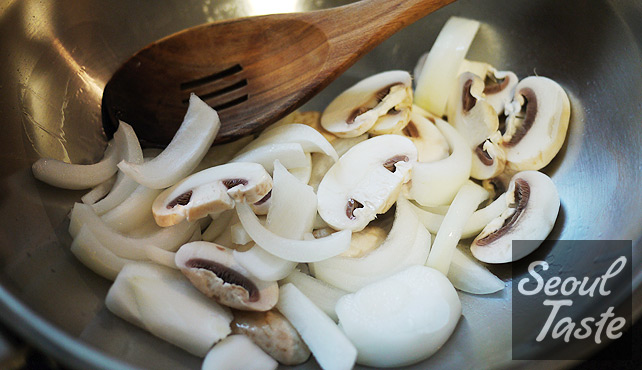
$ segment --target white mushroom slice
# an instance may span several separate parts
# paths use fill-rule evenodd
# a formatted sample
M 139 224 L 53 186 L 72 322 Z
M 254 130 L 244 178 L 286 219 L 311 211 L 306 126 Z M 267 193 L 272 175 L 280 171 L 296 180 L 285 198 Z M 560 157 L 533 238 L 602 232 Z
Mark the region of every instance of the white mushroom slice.
M 491 294 L 505 289 L 505 283 L 483 266 L 457 248 L 454 251 L 449 271 L 447 276 L 456 289 L 469 293 L 476 294 Z
M 288 283 L 292 283 L 295 286 L 317 306 L 337 323 L 338 319 L 335 309 L 336 301 L 348 292 L 328 284 L 321 280 L 315 278 L 297 270 L 293 270 L 286 278 L 281 281 L 282 286 Z
M 356 258 L 343 257 L 339 256 L 315 263 L 312 268 L 317 278 L 342 289 L 353 292 L 368 284 L 397 272 L 411 265 L 424 264 L 430 251 L 430 235 L 419 222 L 417 216 L 412 210 L 408 200 L 401 197 L 397 202 L 397 206 L 394 223 L 386 239 L 379 247 L 362 257 Z
M 151 208 L 155 198 L 159 195 L 161 191 L 157 189 L 150 189 L 140 184 L 134 192 L 120 204 L 101 216 L 104 222 L 115 230 L 122 233 L 127 233 L 139 227 L 144 223 L 152 219 L 152 215 Z
M 165 188 L 173 185 L 193 171 L 205 155 L 210 147 L 220 127 L 220 121 L 218 115 L 214 110 L 192 93 L 190 97 L 188 109 L 183 122 L 173 138 L 163 152 L 153 159 L 142 164 L 133 163 L 126 161 L 119 163 L 117 167 L 137 182 L 150 188 L 159 189 Z
M 501 145 L 501 133 L 497 131 L 487 139 L 474 148 L 471 169 L 471 177 L 482 180 L 489 179 L 499 175 L 505 170 L 506 160 L 506 156 L 503 148 Z
M 191 237 L 196 229 L 199 225 L 185 222 L 166 228 L 157 228 L 153 232 L 137 237 L 130 237 L 117 232 L 107 225 L 93 210 L 90 206 L 80 203 L 75 203 L 71 213 L 71 219 L 69 227 L 70 234 L 75 238 L 84 224 L 87 227 L 101 244 L 119 257 L 135 260 L 143 260 L 147 259 L 147 255 L 144 246 L 149 244 L 167 250 L 174 251 Z
M 459 242 L 464 227 L 480 203 L 486 198 L 488 194 L 484 189 L 470 181 L 459 189 L 437 233 L 426 263 L 427 266 L 434 268 L 446 275 L 447 275 L 454 250 Z
M 461 186 L 469 179 L 472 160 L 472 153 L 465 139 L 451 126 L 446 122 L 442 120 L 436 120 L 436 124 L 448 142 L 451 149 L 451 153 L 449 157 L 435 162 L 415 162 L 412 168 L 412 179 L 410 183 L 409 197 L 424 206 L 434 206 L 450 204 Z
M 566 92 L 554 81 L 545 77 L 537 76 L 531 76 L 520 81 L 516 87 L 515 98 L 510 108 L 506 123 L 506 131 L 503 137 L 503 147 L 506 153 L 507 167 L 513 170 L 538 170 L 547 165 L 555 156 L 563 145 L 566 136 L 570 115 L 570 103 Z
M 455 88 L 458 73 L 461 64 L 475 36 L 480 25 L 477 21 L 456 17 L 451 17 L 443 27 L 424 61 L 422 66 L 417 68 L 416 72 L 415 104 L 439 117 L 443 116 L 446 112 L 448 99 L 451 94 L 451 90 Z
M 313 187 L 316 194 L 318 186 L 321 181 L 329 169 L 331 168 L 335 161 L 328 157 L 319 153 L 312 153 L 311 170 L 311 175 L 308 184 Z M 346 153 L 351 147 L 357 144 L 368 139 L 368 134 L 364 134 L 359 136 L 351 138 L 337 138 L 331 142 L 339 157 Z
M 136 136 L 131 126 L 121 121 L 117 130 L 114 134 L 114 138 L 109 142 L 103 157 L 99 162 L 92 164 L 71 164 L 58 160 L 47 158 L 41 158 L 32 164 L 32 171 L 35 178 L 48 184 L 56 187 L 75 190 L 91 188 L 96 186 L 106 181 L 114 175 L 118 169 L 116 166 L 121 159 L 130 159 L 137 163 L 142 162 L 142 152 Z
M 278 362 L 285 365 L 297 365 L 306 361 L 310 356 L 310 351 L 290 322 L 280 313 L 274 309 L 269 311 L 263 312 L 234 311 L 234 319 L 231 324 L 233 333 L 245 335 L 254 343 Z M 232 369 L 247 369 L 243 366 L 237 366 Z
M 321 125 L 321 112 L 315 111 L 308 111 L 302 112 L 297 110 L 291 113 L 268 127 L 263 131 L 266 132 L 274 128 L 290 124 L 303 124 L 312 127 L 324 136 L 331 144 L 338 137 L 324 129 Z
M 335 160 L 338 158 L 336 152 L 332 146 L 324 136 L 312 127 L 302 124 L 289 124 L 274 128 L 264 132 L 240 151 L 240 154 L 267 144 L 278 143 L 296 143 L 300 144 L 305 152 L 318 152 L 326 154 Z
M 494 108 L 495 112 L 499 115 L 504 112 L 506 105 L 510 104 L 510 103 L 513 98 L 516 87 L 518 83 L 518 79 L 515 73 L 508 71 L 498 71 L 493 68 L 485 75 L 480 77 L 484 78 L 484 88 L 483 92 L 488 103 Z
M 251 341 L 247 336 L 238 334 L 228 336 L 215 345 L 206 355 L 200 370 L 236 370 L 240 369 L 253 370 L 276 370 L 278 366 L 278 362 L 268 355 L 258 346 Z
M 560 201 L 555 185 L 547 175 L 537 171 L 524 171 L 516 174 L 511 180 L 507 194 L 506 201 L 508 208 L 498 217 L 489 223 L 475 239 L 470 247 L 474 257 L 481 261 L 488 263 L 502 263 L 515 261 L 529 254 L 538 247 L 540 242 L 544 240 L 553 228 L 559 211 Z M 517 250 L 513 248 L 513 240 L 528 240 L 534 242 L 519 244 L 523 249 Z
M 272 184 L 270 176 L 260 164 L 252 163 L 236 162 L 213 167 L 194 174 L 184 179 L 173 186 L 163 191 L 156 199 L 153 204 L 152 209 L 157 224 L 162 227 L 174 225 L 186 219 L 190 221 L 204 217 L 212 213 L 234 208 L 234 200 L 253 202 L 259 201 L 271 190 Z
M 244 152 L 234 157 L 230 162 L 249 162 L 261 164 L 269 174 L 273 172 L 273 164 L 275 160 L 279 160 L 287 169 L 294 168 L 305 167 L 310 165 L 309 161 L 301 145 L 297 143 L 270 143 Z
M 407 92 L 409 96 L 408 100 L 394 108 L 390 110 L 384 115 L 379 117 L 373 127 L 367 132 L 373 135 L 392 134 L 404 128 L 407 124 L 410 118 L 412 95 L 412 90 L 408 87 Z M 390 89 L 392 93 L 398 87 L 393 87 Z
M 460 65 L 459 72 L 458 70 L 457 76 L 458 76 L 466 72 L 470 72 L 474 74 L 483 79 L 490 73 L 495 70 L 490 64 L 483 62 L 469 60 L 467 59 L 463 59 Z
M 360 81 L 337 96 L 325 109 L 321 118 L 321 124 L 323 128 L 339 137 L 356 137 L 372 129 L 375 124 L 380 125 L 377 131 L 382 132 L 393 132 L 402 128 L 407 123 L 408 115 L 406 111 L 410 110 L 412 102 L 411 77 L 408 72 L 395 70 L 379 73 Z M 378 123 L 381 117 L 385 120 Z M 396 112 L 401 114 L 392 114 Z
M 261 224 L 256 216 L 248 205 L 243 203 L 237 203 L 236 208 L 237 214 L 245 229 L 255 243 L 270 253 L 285 260 L 296 262 L 315 262 L 335 256 L 341 253 L 349 248 L 351 232 L 347 230 L 335 233 L 327 237 L 321 239 L 307 240 L 299 240 L 284 238 L 268 230 Z
M 117 316 L 197 356 L 203 357 L 212 346 L 231 332 L 230 323 L 233 317 L 229 310 L 206 297 L 198 291 L 176 270 L 149 263 L 130 263 L 124 267 L 109 290 L 105 302 L 108 309 Z
M 471 148 L 474 148 L 484 141 L 498 130 L 499 124 L 497 114 L 491 105 L 486 102 L 483 96 L 484 82 L 481 78 L 467 71 L 458 77 L 457 89 L 453 89 L 453 104 L 449 108 L 448 118 L 452 126 L 456 128 L 458 132 L 464 136 Z
M 363 229 L 378 214 L 385 213 L 395 202 L 403 184 L 409 180 L 411 169 L 417 158 L 417 150 L 412 141 L 399 135 L 381 135 L 367 140 L 356 145 L 343 155 L 328 171 L 319 185 L 317 194 L 318 198 L 318 210 L 321 217 L 334 229 L 358 231 Z
M 478 235 L 487 224 L 502 213 L 507 207 L 505 199 L 506 195 L 502 194 L 489 205 L 474 212 L 466 223 L 462 231 L 461 239 L 466 239 Z M 413 209 L 417 215 L 420 221 L 430 233 L 437 234 L 444 219 L 444 214 L 434 213 L 413 205 Z
M 342 257 L 355 258 L 363 257 L 377 248 L 385 241 L 388 235 L 384 229 L 378 226 L 369 225 L 359 232 L 353 232 L 349 249 L 338 256 Z
M 357 357 L 357 350 L 341 329 L 335 324 L 333 320 L 320 309 L 307 297 L 292 284 L 288 283 L 282 286 L 280 297 L 277 308 L 293 325 L 309 348 L 318 363 L 322 369 L 352 369 Z
M 183 245 L 176 254 L 175 259 L 176 264 L 183 273 L 194 285 L 200 291 L 209 297 L 213 298 L 219 303 L 229 307 L 245 310 L 266 311 L 274 307 L 278 298 L 278 285 L 274 282 L 268 282 L 260 280 L 250 275 L 234 258 L 232 250 L 213 243 L 198 241 Z
M 435 124 L 436 119 L 426 112 L 429 116 L 426 116 L 419 111 L 422 109 L 415 109 L 416 106 L 413 106 L 413 110 L 410 115 L 410 120 L 400 133 L 413 141 L 418 151 L 418 162 L 434 162 L 448 157 L 450 153 L 448 143 Z
M 72 243 L 70 249 L 74 256 L 87 267 L 99 275 L 109 280 L 115 280 L 117 275 L 130 260 L 116 256 L 113 252 L 103 246 L 96 238 L 88 227 L 82 226 Z
M 358 350 L 357 362 L 363 365 L 377 367 L 395 367 L 413 364 L 431 356 L 444 344 L 453 332 L 461 315 L 461 304 L 455 290 L 446 277 L 436 270 L 423 266 L 412 266 L 389 277 L 367 286 L 352 294 L 345 295 L 337 303 L 336 309 L 339 319 L 339 325 Z

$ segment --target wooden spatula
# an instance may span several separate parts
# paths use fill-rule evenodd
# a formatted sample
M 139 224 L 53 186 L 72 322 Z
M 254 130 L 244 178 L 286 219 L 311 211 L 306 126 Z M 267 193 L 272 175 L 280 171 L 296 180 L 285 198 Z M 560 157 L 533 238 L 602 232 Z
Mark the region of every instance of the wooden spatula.
M 165 145 L 170 141 L 183 119 L 190 93 L 193 92 L 218 111 L 222 124 L 216 142 L 225 142 L 258 130 L 286 115 L 300 106 L 331 82 L 366 53 L 396 32 L 426 15 L 455 0 L 363 0 L 346 6 L 304 13 L 282 14 L 226 20 L 193 27 L 154 42 L 138 52 L 121 66 L 106 85 L 102 102 L 103 122 L 108 135 L 114 131 L 119 118 L 131 124 L 142 142 L 149 145 Z

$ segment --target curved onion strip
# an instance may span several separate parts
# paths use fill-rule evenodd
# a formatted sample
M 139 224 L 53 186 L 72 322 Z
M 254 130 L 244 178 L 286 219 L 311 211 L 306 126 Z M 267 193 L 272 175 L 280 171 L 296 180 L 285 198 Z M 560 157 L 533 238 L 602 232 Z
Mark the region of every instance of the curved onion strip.
M 239 245 L 244 245 L 253 242 L 251 238 L 247 233 L 240 222 L 238 222 L 231 225 L 230 227 L 231 239 L 234 244 Z
M 179 269 L 175 262 L 175 252 L 171 252 L 157 247 L 152 245 L 145 245 L 144 248 L 147 257 L 151 262 L 174 269 Z M 195 234 L 199 231 L 197 230 Z
M 118 167 L 137 182 L 150 188 L 159 189 L 171 186 L 192 172 L 208 151 L 220 127 L 220 122 L 217 112 L 210 107 L 192 93 L 190 97 L 188 110 L 178 131 L 163 152 L 148 162 L 137 164 L 125 161 L 119 163 Z
M 219 214 L 218 216 L 212 217 L 212 221 L 202 234 L 202 240 L 212 242 L 219 236 L 227 229 L 234 214 L 235 214 L 233 210 L 226 210 Z
M 153 334 L 197 356 L 204 356 L 214 343 L 228 335 L 231 331 L 229 325 L 233 317 L 229 309 L 221 306 L 198 291 L 179 271 L 149 263 L 129 263 L 122 270 L 109 290 L 105 302 L 108 309 L 117 316 L 148 331 Z
M 430 254 L 425 266 L 435 268 L 447 276 L 453 253 L 460 239 L 464 227 L 477 207 L 483 200 L 486 192 L 473 182 L 469 181 L 460 189 L 447 212 L 436 236 Z
M 253 140 L 252 136 L 245 136 L 235 141 L 223 144 L 212 146 L 205 155 L 193 172 L 196 173 L 208 168 L 223 164 L 228 162 L 244 147 Z
M 437 119 L 436 124 L 448 142 L 452 150 L 451 155 L 445 159 L 434 162 L 417 162 L 413 164 L 411 184 L 409 196 L 423 206 L 432 206 L 450 204 L 459 189 L 470 177 L 470 173 L 472 162 L 472 152 L 465 139 L 451 126 L 445 121 Z
M 280 364 L 276 360 L 266 353 L 247 336 L 242 334 L 232 334 L 217 343 L 208 352 L 201 366 L 200 370 L 234 370 L 238 369 L 259 370 L 276 370 Z
M 109 193 L 102 199 L 92 205 L 92 207 L 98 215 L 103 215 L 120 204 L 135 191 L 139 184 L 135 181 L 121 172 L 119 172 L 115 183 Z
M 191 237 L 198 224 L 193 224 L 185 222 L 166 228 L 158 228 L 157 231 L 142 237 L 128 237 L 112 229 L 95 213 L 91 207 L 80 203 L 75 203 L 71 216 L 69 231 L 73 238 L 76 236 L 83 225 L 87 226 L 101 244 L 118 256 L 129 259 L 138 260 L 145 260 L 147 256 L 143 246 L 149 244 L 166 250 L 175 251 Z
M 334 148 L 323 135 L 313 128 L 307 125 L 293 123 L 295 124 L 288 124 L 276 127 L 264 132 L 260 136 L 240 151 L 243 153 L 261 146 L 272 143 L 298 143 L 302 146 L 304 151 L 309 152 L 321 152 L 331 157 L 336 161 L 338 157 L 337 153 Z
M 161 190 L 154 189 L 150 189 L 140 184 L 133 193 L 120 204 L 101 216 L 104 222 L 118 232 L 126 233 L 131 231 L 152 218 L 151 206 L 155 198 L 160 194 Z
M 99 275 L 105 278 L 113 281 L 121 270 L 130 260 L 123 258 L 117 256 L 99 242 L 87 226 L 82 226 L 72 243 L 70 250 L 80 262 Z
M 315 262 L 338 255 L 349 248 L 351 232 L 347 230 L 341 231 L 324 238 L 307 241 L 305 240 L 294 240 L 281 237 L 268 230 L 260 224 L 259 220 L 248 205 L 244 203 L 236 203 L 236 211 L 243 226 L 250 236 L 256 243 L 270 253 L 287 260 L 295 262 Z
M 505 286 L 504 282 L 485 268 L 473 258 L 471 258 L 457 248 L 454 251 L 449 271 L 447 277 L 457 289 L 474 294 L 491 294 L 503 290 Z
M 101 183 L 94 187 L 88 192 L 81 197 L 81 201 L 85 204 L 89 204 L 90 205 L 95 203 L 106 196 L 114 185 L 118 175 L 114 175 L 107 180 Z
M 294 285 L 288 283 L 280 287 L 280 296 L 276 306 L 279 311 L 287 318 L 297 331 L 312 353 L 316 360 L 323 369 L 352 369 L 356 361 L 357 351 L 354 346 L 332 319 L 319 308 Z
M 282 279 L 293 271 L 297 264 L 275 256 L 266 251 L 258 245 L 255 245 L 245 252 L 233 251 L 234 259 L 250 273 L 259 279 L 265 281 L 276 281 Z
M 296 270 L 290 273 L 287 277 L 280 282 L 283 285 L 289 283 L 293 284 L 317 306 L 336 322 L 339 321 L 335 311 L 336 302 L 344 295 L 348 293 L 346 291 L 339 289 L 311 276 Z
M 234 157 L 230 162 L 251 162 L 261 164 L 267 172 L 272 173 L 274 169 L 273 164 L 275 160 L 279 160 L 287 168 L 295 168 L 309 166 L 309 161 L 301 145 L 297 143 L 270 143 L 245 152 Z
M 339 262 L 347 262 L 342 264 L 338 263 L 331 265 L 319 267 L 319 263 L 313 264 L 313 270 L 317 278 L 344 290 L 351 292 L 355 292 L 365 286 L 402 270 L 410 266 L 424 264 L 429 254 L 431 237 L 425 228 L 421 224 L 417 224 L 414 233 L 415 237 L 413 241 L 405 245 L 401 245 L 404 249 L 398 251 L 401 256 L 401 260 L 394 264 L 385 265 L 381 264 L 377 265 L 373 265 L 373 271 L 368 271 L 365 265 L 360 269 L 355 269 L 350 262 L 345 260 Z
M 292 168 L 288 168 L 289 172 L 301 182 L 301 183 L 308 184 L 310 180 L 312 172 L 312 158 L 311 153 L 305 153 L 306 157 L 306 162 L 305 166 L 301 167 Z
M 439 117 L 445 114 L 450 91 L 456 84 L 457 73 L 464 58 L 478 30 L 480 22 L 457 17 L 451 17 L 443 27 L 439 34 L 419 71 L 414 97 L 415 103 Z
M 465 225 L 462 231 L 461 239 L 469 238 L 478 235 L 485 226 L 493 219 L 499 216 L 506 208 L 505 194 L 501 194 L 497 199 L 487 206 L 474 212 Z M 437 234 L 439 228 L 443 221 L 444 215 L 431 212 L 413 205 L 413 209 L 416 213 L 421 223 L 433 234 Z

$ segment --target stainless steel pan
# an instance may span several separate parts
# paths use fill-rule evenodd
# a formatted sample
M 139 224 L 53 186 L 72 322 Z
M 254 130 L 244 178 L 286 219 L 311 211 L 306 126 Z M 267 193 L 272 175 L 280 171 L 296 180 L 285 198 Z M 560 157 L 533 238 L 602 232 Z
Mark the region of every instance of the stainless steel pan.
M 82 192 L 61 191 L 33 180 L 29 165 L 41 155 L 86 164 L 100 157 L 104 146 L 99 105 L 103 86 L 122 60 L 149 42 L 186 27 L 217 19 L 274 11 L 306 10 L 341 5 L 348 1 L 174 0 L 155 2 L 79 0 L 59 1 L 21 0 L 0 2 L 0 109 L 3 133 L 0 137 L 0 315 L 3 322 L 29 341 L 72 367 L 116 369 L 135 366 L 162 369 L 198 368 L 201 361 L 111 315 L 102 304 L 110 283 L 92 273 L 71 256 L 67 214 Z M 641 308 L 639 291 L 642 278 L 642 186 L 642 53 L 642 4 L 635 0 L 534 0 L 461 0 L 397 34 L 368 55 L 306 106 L 311 109 L 322 109 L 338 92 L 360 79 L 377 72 L 393 68 L 411 70 L 421 54 L 429 49 L 439 30 L 451 14 L 482 20 L 483 26 L 468 57 L 514 71 L 521 77 L 534 74 L 549 76 L 562 84 L 570 96 L 573 108 L 569 136 L 560 156 L 545 169 L 558 186 L 562 201 L 562 212 L 550 237 L 554 239 L 624 239 L 634 241 L 634 313 L 637 318 Z M 510 341 L 511 294 L 508 288 L 502 293 L 485 299 L 462 294 L 464 314 L 453 337 L 434 357 L 414 367 L 464 368 L 522 366 L 533 365 L 511 362 Z M 570 263 L 555 247 L 537 252 L 541 255 L 558 254 L 558 261 Z M 494 271 L 508 280 L 508 269 L 499 267 Z M 303 367 L 315 368 L 313 359 Z

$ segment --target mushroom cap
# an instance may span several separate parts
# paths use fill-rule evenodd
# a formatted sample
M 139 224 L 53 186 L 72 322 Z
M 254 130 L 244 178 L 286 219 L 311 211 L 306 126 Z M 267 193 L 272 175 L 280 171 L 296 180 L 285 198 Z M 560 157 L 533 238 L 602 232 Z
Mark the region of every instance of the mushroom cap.
M 418 162 L 431 162 L 443 159 L 449 156 L 450 147 L 440 130 L 436 127 L 435 123 L 438 118 L 434 117 L 429 113 L 417 106 L 413 106 L 409 121 L 405 127 L 400 131 L 402 135 L 409 138 L 416 145 L 418 152 Z
M 483 92 L 488 103 L 493 107 L 497 114 L 503 113 L 506 105 L 510 103 L 514 95 L 515 89 L 518 83 L 518 78 L 515 73 L 508 71 L 498 71 L 492 67 L 485 76 L 484 83 L 485 84 Z
M 195 173 L 159 194 L 153 203 L 152 208 L 153 215 L 158 225 L 164 227 L 174 225 L 186 219 L 192 221 L 206 216 L 211 213 L 215 213 L 234 208 L 234 200 L 253 203 L 261 200 L 271 190 L 272 180 L 261 164 L 253 163 L 237 162 L 217 166 Z
M 471 246 L 471 251 L 474 257 L 481 261 L 488 263 L 502 263 L 511 262 L 522 258 L 530 253 L 538 247 L 540 243 L 529 243 L 527 249 L 514 250 L 513 240 L 524 240 L 543 241 L 553 228 L 559 211 L 560 201 L 558 193 L 554 183 L 547 175 L 537 171 L 523 171 L 514 175 L 509 184 L 506 198 L 507 208 L 501 215 L 490 222 L 474 240 Z M 519 244 L 524 248 L 525 244 Z
M 410 74 L 405 71 L 395 70 L 380 73 L 369 77 L 359 82 L 338 95 L 325 109 L 321 118 L 321 124 L 324 129 L 339 137 L 353 137 L 358 136 L 370 130 L 377 124 L 376 133 L 380 134 L 393 132 L 402 128 L 408 120 L 408 112 L 412 104 L 412 80 Z
M 360 231 L 378 214 L 386 212 L 394 203 L 402 185 L 410 179 L 410 172 L 413 164 L 417 159 L 417 150 L 412 141 L 399 135 L 383 135 L 371 138 L 356 145 L 346 152 L 328 171 L 319 185 L 317 194 L 319 214 L 326 223 L 335 229 L 344 230 Z
M 540 169 L 547 165 L 556 155 L 564 143 L 570 117 L 570 104 L 567 94 L 558 83 L 548 78 L 539 76 L 530 76 L 517 83 L 514 101 L 506 109 L 509 113 L 506 122 L 506 131 L 503 137 L 503 146 L 506 153 L 507 167 L 515 171 Z
M 274 307 L 278 299 L 278 284 L 274 282 L 268 282 L 260 280 L 250 275 L 248 271 L 235 261 L 232 250 L 217 244 L 203 241 L 196 241 L 184 245 L 176 252 L 175 261 L 180 270 L 192 283 L 197 289 L 206 295 L 213 298 L 219 303 L 226 306 L 242 310 L 259 311 L 266 311 Z
M 504 171 L 506 163 L 506 156 L 501 145 L 501 133 L 497 130 L 494 134 L 473 149 L 473 154 L 471 166 L 471 177 L 480 180 L 484 180 L 492 178 L 500 174 Z

